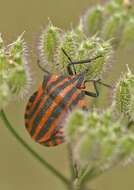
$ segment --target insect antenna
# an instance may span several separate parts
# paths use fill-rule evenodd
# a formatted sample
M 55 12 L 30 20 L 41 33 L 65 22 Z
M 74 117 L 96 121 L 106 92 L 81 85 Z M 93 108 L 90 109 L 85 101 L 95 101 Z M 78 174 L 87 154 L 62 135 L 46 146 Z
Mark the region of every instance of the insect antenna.
M 77 61 L 72 62 L 73 65 L 79 64 L 83 64 L 90 63 L 98 58 L 102 57 L 102 55 L 99 55 L 90 59 L 83 60 Z
M 48 74 L 50 74 L 50 72 L 45 69 L 40 63 L 40 60 L 38 58 L 37 63 L 39 68 L 44 72 Z
M 71 58 L 63 48 L 61 48 L 64 54 L 68 59 L 69 61 L 69 65 L 70 63 L 73 67 L 75 75 L 76 74 L 76 70 Z M 69 67 L 70 69 L 70 64 Z
M 111 85 L 104 83 L 100 81 L 97 81 L 98 83 L 104 86 L 112 89 L 113 87 Z

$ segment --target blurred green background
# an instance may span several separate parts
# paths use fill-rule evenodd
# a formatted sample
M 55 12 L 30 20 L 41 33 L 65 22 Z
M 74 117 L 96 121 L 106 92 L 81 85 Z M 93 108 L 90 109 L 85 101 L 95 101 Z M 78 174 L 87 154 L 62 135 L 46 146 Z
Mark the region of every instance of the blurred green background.
M 64 29 L 69 30 L 71 26 L 75 26 L 79 21 L 80 15 L 84 13 L 89 7 L 97 2 L 92 0 L 55 0 L 25 0 L 21 1 L 17 0 L 0 0 L 0 32 L 2 32 L 7 43 L 11 42 L 25 30 L 26 32 L 24 37 L 27 42 L 30 49 L 30 64 L 32 69 L 34 86 L 29 95 L 36 89 L 39 81 L 42 80 L 42 73 L 38 68 L 36 64 L 37 57 L 36 54 L 36 48 L 37 40 L 41 30 L 48 22 L 49 17 L 55 25 Z M 45 169 L 21 147 L 11 135 L 0 120 L 0 190 L 34 190 L 39 189 L 48 190 L 46 189 L 64 190 L 62 183 L 46 169 Z M 38 151 L 42 155 L 53 165 L 67 176 L 69 175 L 68 157 L 66 145 L 61 145 L 55 148 L 46 148 L 35 143 L 31 140 L 24 127 L 24 118 L 23 120 L 25 106 L 27 99 L 24 101 L 13 101 L 5 110 L 9 119 L 16 129 L 32 147 Z M 134 190 L 134 182 L 133 178 L 134 174 L 134 166 L 128 166 L 124 168 L 118 167 L 96 179 L 91 183 L 91 187 L 97 190 Z M 134 69 L 132 65 L 134 57 L 133 50 L 122 51 L 116 53 L 113 61 L 114 63 L 110 71 L 105 75 L 105 81 L 107 77 L 108 82 L 115 82 L 119 77 L 122 71 L 126 70 L 125 64 L 128 63 L 131 69 Z M 105 92 L 101 95 L 100 99 L 104 99 Z

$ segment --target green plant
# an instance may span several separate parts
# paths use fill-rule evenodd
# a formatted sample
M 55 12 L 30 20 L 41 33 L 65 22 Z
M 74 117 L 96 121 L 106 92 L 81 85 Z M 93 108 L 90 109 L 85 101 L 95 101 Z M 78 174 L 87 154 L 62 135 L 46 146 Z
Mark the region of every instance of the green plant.
M 94 104 L 95 100 L 89 106 L 88 102 L 86 107 L 90 107 L 90 111 L 77 110 L 70 113 L 67 117 L 64 127 L 65 137 L 69 149 L 71 172 L 72 170 L 72 176 L 70 180 L 64 176 L 52 166 L 26 143 L 10 124 L 3 110 L 13 98 L 25 96 L 31 84 L 31 76 L 29 68 L 27 55 L 28 53 L 22 34 L 18 37 L 16 41 L 6 46 L 1 35 L 0 36 L 0 116 L 3 121 L 12 134 L 21 144 L 24 147 L 45 167 L 46 167 L 64 183 L 68 189 L 77 190 L 87 190 L 86 182 L 91 180 L 100 175 L 104 172 L 120 164 L 125 165 L 133 161 L 134 157 L 134 136 L 133 132 L 134 124 L 134 73 L 131 72 L 128 66 L 125 74 L 121 76 L 113 90 L 112 102 L 110 107 L 102 111 Z M 133 33 L 134 29 L 134 9 L 132 5 L 130 6 L 129 1 L 117 0 L 108 2 L 104 5 L 98 5 L 88 11 L 82 18 L 78 26 L 66 32 L 56 27 L 50 22 L 47 27 L 42 33 L 40 39 L 38 47 L 40 64 L 46 68 L 51 72 L 61 74 L 68 75 L 66 70 L 67 58 L 62 52 L 62 48 L 68 53 L 72 60 L 80 60 L 89 58 L 99 57 L 91 62 L 93 64 L 78 65 L 76 68 L 76 73 L 85 72 L 85 79 L 90 80 L 103 78 L 103 74 L 109 66 L 114 52 L 117 48 L 125 48 L 132 47 L 134 43 L 134 37 Z M 105 18 L 109 18 L 106 22 Z

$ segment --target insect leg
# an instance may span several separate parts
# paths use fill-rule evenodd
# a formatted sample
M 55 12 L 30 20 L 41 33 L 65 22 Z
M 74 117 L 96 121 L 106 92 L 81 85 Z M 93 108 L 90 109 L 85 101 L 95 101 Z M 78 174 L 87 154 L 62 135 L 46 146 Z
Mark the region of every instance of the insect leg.
M 43 67 L 42 66 L 40 63 L 40 60 L 38 58 L 37 63 L 40 69 L 44 72 L 48 74 L 50 74 L 50 72 L 48 71 Z
M 105 83 L 101 82 L 101 79 L 97 79 L 99 80 L 88 80 L 84 81 L 84 85 L 85 87 L 85 83 L 89 82 L 93 82 L 94 87 L 95 91 L 95 94 L 94 92 L 84 91 L 86 95 L 93 97 L 98 97 L 99 95 L 99 91 L 96 84 L 98 83 L 104 86 L 110 88 L 114 88 L 112 86 Z
M 74 74 L 76 74 L 76 70 L 74 65 L 79 64 L 84 64 L 89 63 L 97 59 L 98 58 L 102 57 L 103 56 L 99 55 L 90 59 L 83 60 L 77 61 L 72 61 L 72 59 L 70 57 L 62 47 L 62 50 L 65 56 L 68 58 L 69 62 L 68 66 L 67 67 L 68 73 L 71 75 L 73 75 L 73 72 L 71 67 L 73 67 L 74 71 Z
M 70 62 L 74 65 L 79 64 L 81 64 L 90 63 L 98 58 L 102 57 L 103 56 L 99 55 L 95 57 L 92 57 L 94 58 L 83 60 Z
M 99 91 L 96 84 L 98 81 L 94 80 L 92 80 L 94 86 L 95 92 L 85 91 L 84 91 L 87 96 L 96 97 L 100 96 L 99 95 Z M 87 82 L 86 80 L 85 82 Z
M 83 82 L 84 80 L 84 73 L 80 73 L 82 74 L 78 75 L 77 84 L 76 82 L 76 87 L 80 89 L 84 89 L 85 87 L 85 83 Z M 84 83 L 84 84 L 83 85 L 83 83 Z

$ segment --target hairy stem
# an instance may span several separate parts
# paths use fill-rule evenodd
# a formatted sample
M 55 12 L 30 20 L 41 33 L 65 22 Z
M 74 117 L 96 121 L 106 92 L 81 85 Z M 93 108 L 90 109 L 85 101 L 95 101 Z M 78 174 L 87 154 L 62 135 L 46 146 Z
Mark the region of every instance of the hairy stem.
M 68 150 L 69 160 L 71 175 L 71 180 L 74 181 L 75 179 L 76 177 L 77 179 L 77 168 L 76 163 L 74 163 L 72 152 L 71 144 L 69 142 L 68 146 Z
M 0 112 L 0 116 L 3 121 L 5 124 L 5 125 L 11 133 L 22 146 L 37 160 L 46 168 L 50 171 L 56 176 L 65 184 L 68 189 L 69 189 L 70 185 L 70 184 L 69 180 L 65 177 L 58 171 L 45 160 L 34 150 L 25 142 L 21 136 L 17 133 L 8 120 L 6 116 L 6 115 L 2 109 Z

